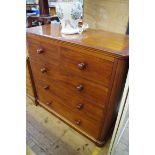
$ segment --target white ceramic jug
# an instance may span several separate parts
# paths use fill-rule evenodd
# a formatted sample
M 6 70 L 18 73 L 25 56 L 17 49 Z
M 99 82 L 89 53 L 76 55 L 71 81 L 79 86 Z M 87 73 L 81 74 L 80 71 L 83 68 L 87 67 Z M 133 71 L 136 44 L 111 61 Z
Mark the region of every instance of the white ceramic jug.
M 88 24 L 85 24 L 81 27 L 78 26 L 78 24 L 81 19 L 83 12 L 83 0 L 58 0 L 56 8 L 56 12 L 59 19 L 61 23 L 62 28 L 61 33 L 66 34 L 71 34 L 80 33 L 87 28 L 88 28 Z

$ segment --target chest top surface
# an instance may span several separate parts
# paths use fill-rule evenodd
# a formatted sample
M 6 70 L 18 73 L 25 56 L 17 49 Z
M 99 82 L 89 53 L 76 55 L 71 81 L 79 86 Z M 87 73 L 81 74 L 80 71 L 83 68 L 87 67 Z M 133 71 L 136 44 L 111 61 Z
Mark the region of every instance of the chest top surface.
M 35 27 L 27 28 L 27 35 L 34 35 L 41 36 L 56 40 L 61 41 L 67 42 L 69 43 L 81 45 L 86 47 L 93 48 L 103 51 L 107 51 L 110 53 L 111 53 L 122 56 L 128 56 L 129 54 L 129 37 L 126 35 L 119 34 L 100 30 L 89 29 L 85 31 L 81 34 L 69 35 L 65 35 L 61 34 L 60 29 L 61 31 L 61 26 L 58 24 L 50 24 L 48 25 L 39 26 Z

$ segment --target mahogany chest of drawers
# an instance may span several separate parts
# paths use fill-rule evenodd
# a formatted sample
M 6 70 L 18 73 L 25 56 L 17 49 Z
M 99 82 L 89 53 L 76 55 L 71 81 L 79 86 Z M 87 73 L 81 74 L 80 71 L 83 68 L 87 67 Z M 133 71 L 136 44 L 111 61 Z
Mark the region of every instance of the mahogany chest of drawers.
M 63 36 L 60 32 L 60 25 L 47 25 L 29 28 L 27 30 L 27 47 L 28 49 L 32 76 L 32 80 L 34 91 L 36 104 L 39 104 L 78 131 L 86 136 L 100 146 L 104 144 L 114 125 L 117 114 L 117 110 L 122 93 L 128 69 L 128 36 L 107 32 L 100 30 L 94 30 L 90 29 L 84 32 L 80 35 Z

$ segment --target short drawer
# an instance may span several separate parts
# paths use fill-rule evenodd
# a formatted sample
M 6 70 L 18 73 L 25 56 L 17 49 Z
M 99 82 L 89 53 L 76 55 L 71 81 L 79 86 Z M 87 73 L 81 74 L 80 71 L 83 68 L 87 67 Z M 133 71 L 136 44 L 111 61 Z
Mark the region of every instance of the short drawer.
M 52 45 L 47 42 L 44 42 L 36 40 L 29 40 L 28 38 L 27 45 L 30 59 L 33 59 L 39 61 L 43 61 L 50 62 L 59 61 L 59 55 L 60 57 L 59 51 L 59 47 L 55 45 Z
M 78 51 L 73 51 L 65 48 L 61 48 L 60 50 L 61 56 L 61 68 L 64 72 L 64 70 L 69 73 L 75 74 L 82 77 L 96 82 L 102 84 L 107 87 L 109 86 L 111 79 L 112 72 L 113 66 L 113 62 L 101 58 L 95 57 L 91 55 L 85 54 Z
M 39 92 L 38 97 L 39 97 L 39 101 L 47 107 L 58 114 L 63 117 L 68 121 L 78 128 L 82 130 L 90 135 L 95 138 L 98 138 L 101 124 L 91 119 L 88 119 L 85 115 L 85 118 L 80 112 L 69 109 L 68 107 L 62 104 L 58 101 L 55 101 L 52 97 L 45 93 L 41 92 Z

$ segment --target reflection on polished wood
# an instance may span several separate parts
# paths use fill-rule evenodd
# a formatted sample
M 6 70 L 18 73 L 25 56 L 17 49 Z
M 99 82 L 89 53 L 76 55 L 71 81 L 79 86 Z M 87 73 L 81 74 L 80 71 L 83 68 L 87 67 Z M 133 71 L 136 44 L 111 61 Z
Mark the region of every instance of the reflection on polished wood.
M 124 56 L 128 55 L 128 45 L 129 47 L 128 41 L 129 39 L 127 35 L 123 35 L 115 33 L 109 32 L 103 30 L 99 30 L 89 29 L 84 32 L 80 35 L 81 34 L 69 35 L 64 35 L 60 33 L 61 27 L 59 24 L 51 24 L 53 25 L 48 25 L 40 26 L 33 28 L 28 28 L 27 31 L 29 36 L 30 32 L 32 34 L 48 37 L 49 38 L 68 42 L 82 45 L 84 46 L 106 51 L 110 51 L 110 53 L 112 53 L 116 55 L 120 55 Z

